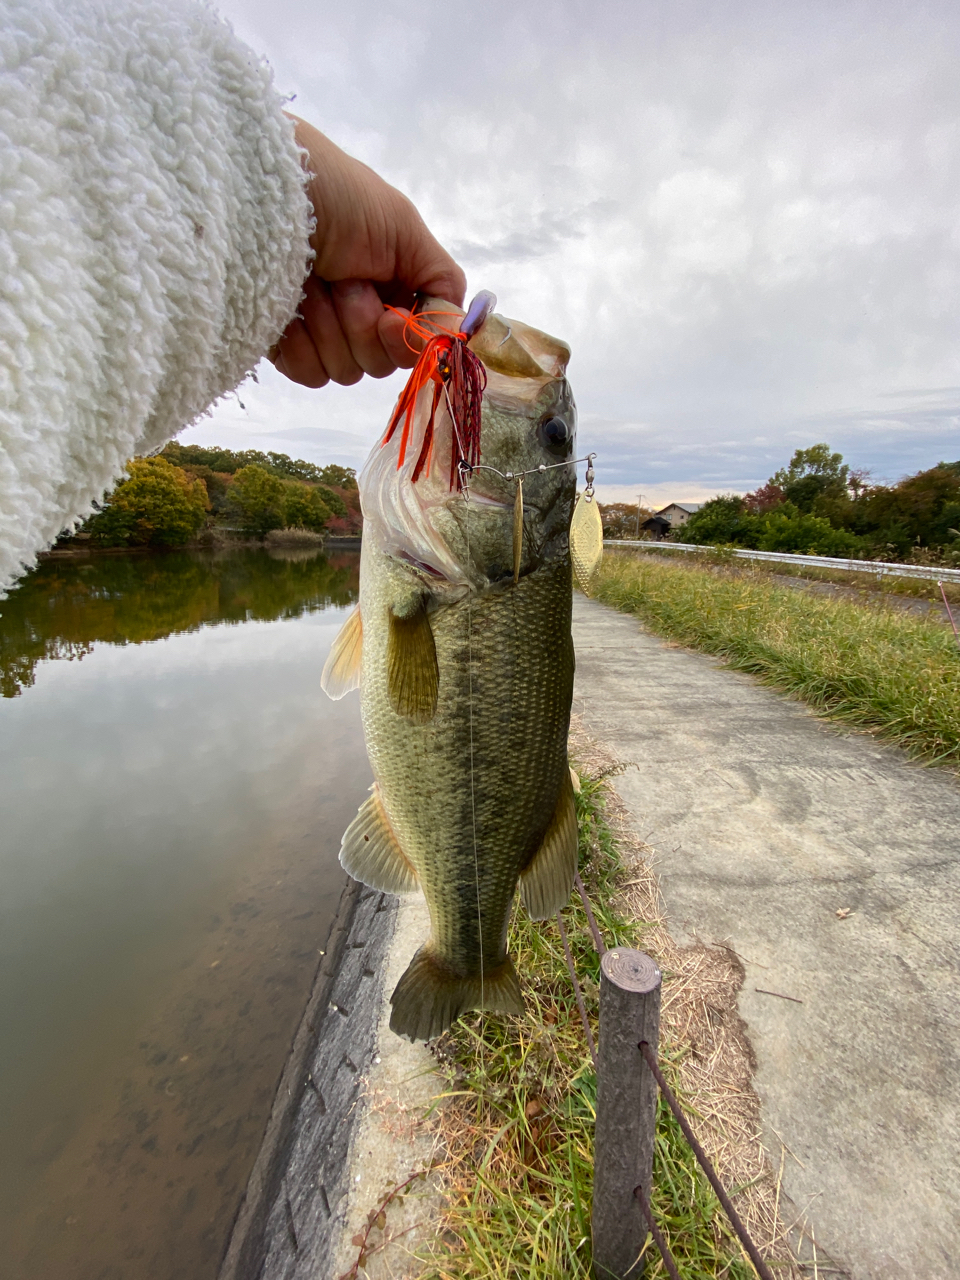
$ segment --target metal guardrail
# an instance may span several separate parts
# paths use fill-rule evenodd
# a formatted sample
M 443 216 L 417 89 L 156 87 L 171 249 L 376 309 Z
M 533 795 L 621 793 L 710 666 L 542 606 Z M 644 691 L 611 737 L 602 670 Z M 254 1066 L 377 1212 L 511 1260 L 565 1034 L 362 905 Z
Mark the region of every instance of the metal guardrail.
M 894 576 L 960 583 L 960 569 L 953 569 L 885 562 L 835 558 L 813 555 L 770 552 L 746 549 L 723 548 L 734 556 L 740 558 L 838 570 L 871 573 L 879 577 Z M 713 546 L 654 541 L 639 541 L 612 539 L 604 539 L 604 547 L 627 547 L 653 551 L 709 552 L 720 550 Z

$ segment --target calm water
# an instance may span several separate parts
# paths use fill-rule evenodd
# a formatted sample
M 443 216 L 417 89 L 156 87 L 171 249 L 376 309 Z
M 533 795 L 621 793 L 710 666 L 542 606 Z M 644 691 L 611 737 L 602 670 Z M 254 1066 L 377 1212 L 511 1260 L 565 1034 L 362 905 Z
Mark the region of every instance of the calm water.
M 214 1277 L 343 883 L 336 857 L 341 834 L 370 782 L 355 695 L 333 704 L 319 691 L 319 677 L 328 648 L 356 595 L 358 555 L 236 551 L 48 561 L 0 605 L 0 996 L 0 1271 L 5 1280 L 203 1280 Z

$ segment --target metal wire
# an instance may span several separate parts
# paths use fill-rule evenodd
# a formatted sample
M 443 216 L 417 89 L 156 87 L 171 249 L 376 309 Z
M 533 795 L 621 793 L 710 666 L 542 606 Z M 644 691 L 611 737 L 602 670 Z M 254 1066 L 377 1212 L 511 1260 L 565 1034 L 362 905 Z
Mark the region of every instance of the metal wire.
M 638 1046 L 643 1057 L 652 1072 L 663 1095 L 666 1100 L 697 1160 L 707 1177 L 757 1272 L 762 1280 L 773 1280 L 772 1274 L 762 1258 L 722 1185 L 711 1162 L 695 1136 L 684 1114 L 658 1066 L 656 1056 L 648 1042 L 642 1041 Z
M 634 1191 L 651 1233 L 672 1280 L 682 1280 L 667 1242 L 654 1219 L 651 1207 L 642 1186 L 637 1186 Z M 597 1055 L 594 1041 L 587 1016 L 581 988 L 577 977 L 561 915 L 558 912 L 558 923 L 569 973 L 573 984 L 579 1010 L 595 1069 L 597 1065 Z M 580 875 L 576 871 L 575 881 L 589 921 L 594 943 L 598 954 L 602 956 L 606 950 Z
M 938 581 L 938 586 L 940 590 L 948 617 L 958 644 L 960 644 L 960 632 L 954 619 L 946 593 L 945 593 L 942 581 Z
M 567 964 L 574 988 L 579 1011 L 595 1070 L 597 1066 L 597 1055 L 595 1043 L 587 1015 L 581 988 L 575 970 L 561 914 L 558 912 L 557 919 Z
M 682 1280 L 675 1261 L 664 1236 L 656 1224 L 650 1204 L 643 1187 L 638 1185 L 634 1190 L 634 1195 L 639 1203 L 651 1233 L 672 1280 Z
M 518 472 L 502 472 L 498 469 L 488 464 L 470 464 L 462 461 L 458 466 L 461 476 L 469 475 L 476 471 L 491 471 L 502 479 L 507 480 L 521 479 L 526 476 L 541 473 L 561 467 L 575 466 L 582 462 L 592 463 L 596 456 L 595 452 L 580 458 L 567 460 L 553 464 L 541 464 L 536 467 Z
M 591 905 L 578 870 L 575 874 L 575 884 L 577 888 L 586 912 L 596 951 L 601 958 L 607 949 L 603 942 Z
M 774 1280 L 772 1275 L 719 1180 L 712 1163 L 695 1136 L 675 1097 L 660 1070 L 651 1046 L 645 1041 L 638 1046 L 696 1158 L 702 1168 L 755 1268 L 761 1280 Z M 666 1241 L 655 1222 L 649 1201 L 642 1187 L 638 1185 L 634 1192 L 662 1258 L 672 1280 L 682 1280 Z M 581 990 L 574 967 L 563 922 L 558 913 L 558 921 L 568 967 L 574 987 L 578 1005 L 595 1067 L 598 1061 L 595 1046 L 587 1017 Z M 606 950 L 580 874 L 575 872 L 575 883 L 584 907 L 597 953 L 602 956 Z

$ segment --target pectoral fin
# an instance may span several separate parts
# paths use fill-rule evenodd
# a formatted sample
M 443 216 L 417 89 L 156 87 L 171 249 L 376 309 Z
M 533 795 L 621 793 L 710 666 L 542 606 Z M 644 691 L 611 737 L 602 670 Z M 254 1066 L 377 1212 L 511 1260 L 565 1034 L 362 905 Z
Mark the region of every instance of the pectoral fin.
M 554 814 L 540 847 L 520 877 L 520 895 L 524 907 L 532 919 L 541 920 L 549 918 L 561 910 L 567 901 L 571 892 L 577 867 L 578 845 L 578 832 L 572 780 L 569 771 L 565 774 Z
M 333 701 L 341 698 L 348 692 L 360 687 L 362 656 L 362 626 L 360 610 L 358 605 L 349 616 L 334 641 L 321 675 L 321 688 Z
M 343 835 L 340 854 L 341 865 L 355 879 L 379 891 L 397 894 L 407 893 L 416 889 L 418 881 L 413 867 L 400 848 L 383 808 L 378 791 L 374 785 L 372 794 L 363 804 Z
M 423 600 L 409 616 L 399 617 L 390 611 L 387 657 L 387 672 L 388 692 L 391 705 L 398 714 L 408 717 L 418 724 L 429 722 L 436 712 L 439 683 L 439 670 L 434 639 L 425 604 Z

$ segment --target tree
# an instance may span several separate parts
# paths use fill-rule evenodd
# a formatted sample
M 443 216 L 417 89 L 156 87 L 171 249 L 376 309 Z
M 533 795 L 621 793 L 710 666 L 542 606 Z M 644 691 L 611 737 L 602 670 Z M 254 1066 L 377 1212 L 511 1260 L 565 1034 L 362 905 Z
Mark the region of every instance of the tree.
M 285 486 L 285 493 L 283 507 L 284 522 L 287 527 L 299 527 L 320 532 L 331 517 L 331 510 L 324 502 L 319 490 L 304 484 L 289 481 Z
M 748 511 L 744 498 L 735 494 L 727 494 L 711 499 L 692 514 L 682 527 L 682 538 L 684 542 L 700 545 L 737 545 L 747 547 L 757 547 L 760 534 L 760 517 Z
M 879 548 L 906 556 L 914 546 L 940 547 L 952 544 L 957 536 L 950 531 L 960 528 L 960 466 L 941 463 L 934 467 L 906 478 L 891 488 L 879 487 L 868 491 L 860 502 L 862 523 Z
M 794 503 L 801 512 L 813 512 L 816 501 L 821 495 L 842 496 L 846 493 L 849 470 L 840 453 L 831 453 L 829 446 L 823 442 L 804 449 L 797 449 L 787 467 L 779 470 L 768 480 L 768 485 L 774 485 L 781 489 L 786 500 Z
M 639 532 L 638 528 L 638 504 L 618 503 L 597 504 L 601 515 L 604 537 L 615 539 L 634 539 L 643 536 L 643 522 L 653 514 L 650 510 L 641 506 L 639 510 Z
M 767 551 L 842 557 L 854 557 L 860 548 L 860 540 L 853 534 L 833 527 L 827 519 L 816 515 L 801 513 L 791 502 L 786 504 L 759 517 L 759 530 L 758 549 Z
M 770 480 L 766 485 L 759 487 L 755 492 L 744 494 L 744 504 L 747 510 L 755 514 L 762 514 L 779 506 L 784 502 L 784 490 Z
M 255 465 L 282 479 L 293 479 L 349 490 L 358 488 L 354 469 L 332 464 L 323 466 L 301 459 L 292 459 L 289 455 L 272 451 L 265 453 L 258 450 L 233 451 L 216 446 L 187 445 L 175 440 L 168 443 L 162 451 L 162 456 L 175 465 L 183 467 L 206 467 L 217 473 L 232 474 L 247 466 Z
M 320 496 L 325 505 L 334 516 L 343 517 L 347 515 L 347 507 L 341 496 L 329 488 L 323 485 L 318 485 L 316 491 Z
M 262 538 L 272 529 L 283 527 L 286 522 L 285 510 L 286 488 L 284 481 L 257 464 L 251 464 L 237 470 L 228 494 L 229 511 L 238 519 L 242 532 Z
M 127 465 L 128 479 L 120 481 L 99 510 L 84 526 L 94 542 L 103 546 L 138 545 L 158 547 L 171 547 L 183 545 L 196 535 L 204 524 L 208 507 L 207 491 L 202 480 L 192 478 L 161 456 L 132 460 Z
M 357 490 L 356 473 L 354 469 L 334 464 L 328 464 L 320 469 L 318 479 L 323 483 L 338 488 L 348 490 Z

